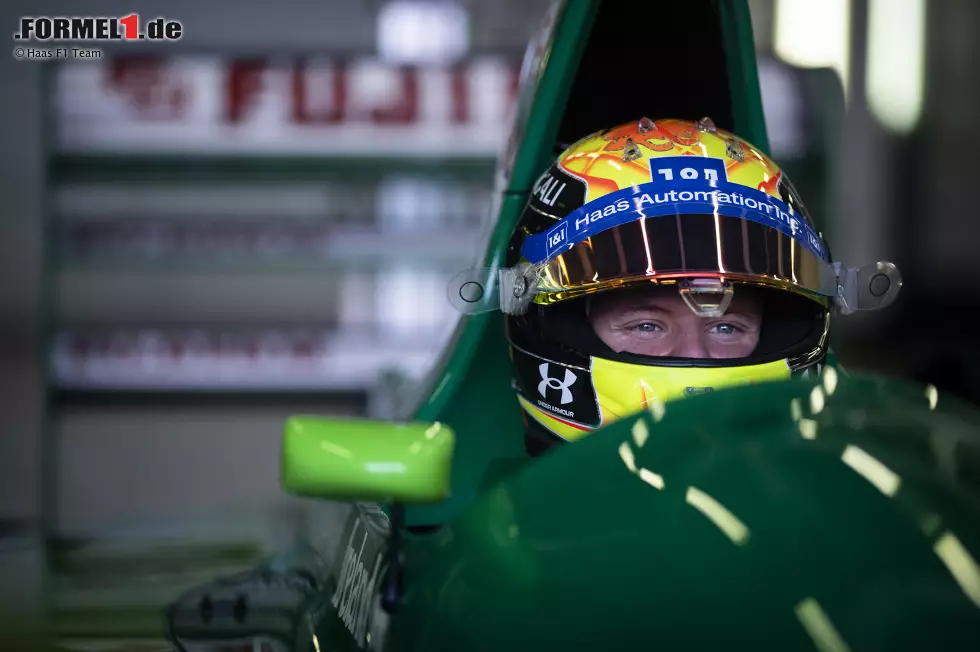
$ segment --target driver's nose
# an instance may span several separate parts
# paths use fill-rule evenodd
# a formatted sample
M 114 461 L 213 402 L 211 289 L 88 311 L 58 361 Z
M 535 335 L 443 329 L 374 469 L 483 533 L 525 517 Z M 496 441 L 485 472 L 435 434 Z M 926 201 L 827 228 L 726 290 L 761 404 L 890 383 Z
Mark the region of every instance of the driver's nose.
M 678 341 L 672 354 L 677 357 L 685 357 L 695 359 L 702 359 L 707 357 L 707 348 L 701 338 L 701 333 L 687 333 Z

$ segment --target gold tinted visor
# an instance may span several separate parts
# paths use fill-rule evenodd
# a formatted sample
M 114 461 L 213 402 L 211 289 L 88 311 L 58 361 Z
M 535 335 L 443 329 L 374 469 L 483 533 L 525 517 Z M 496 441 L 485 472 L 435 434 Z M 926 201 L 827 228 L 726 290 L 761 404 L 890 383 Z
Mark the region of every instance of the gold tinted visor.
M 588 293 L 639 282 L 672 283 L 685 278 L 712 278 L 774 287 L 799 292 L 827 306 L 827 298 L 836 296 L 838 284 L 834 269 L 791 237 L 773 228 L 746 219 L 712 214 L 687 214 L 671 217 L 642 218 L 601 231 L 537 266 L 535 302 L 547 304 Z

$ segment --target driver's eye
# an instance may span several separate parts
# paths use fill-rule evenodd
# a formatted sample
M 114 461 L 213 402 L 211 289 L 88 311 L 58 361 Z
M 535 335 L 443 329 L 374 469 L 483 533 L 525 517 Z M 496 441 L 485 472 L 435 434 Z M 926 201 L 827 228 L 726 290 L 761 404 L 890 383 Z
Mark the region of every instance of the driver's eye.
M 709 329 L 709 332 L 716 334 L 723 335 L 733 335 L 738 332 L 738 328 L 731 324 L 716 324 Z
M 645 333 L 650 333 L 657 332 L 663 330 L 659 325 L 651 323 L 642 323 L 632 327 L 632 330 Z

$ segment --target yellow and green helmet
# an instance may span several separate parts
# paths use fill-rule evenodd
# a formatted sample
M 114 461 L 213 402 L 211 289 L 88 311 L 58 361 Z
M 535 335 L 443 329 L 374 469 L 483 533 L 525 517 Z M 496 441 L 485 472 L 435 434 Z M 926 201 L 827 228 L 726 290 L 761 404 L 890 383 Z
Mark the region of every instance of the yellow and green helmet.
M 705 120 L 643 119 L 589 135 L 567 148 L 537 181 L 509 243 L 505 268 L 463 274 L 455 283 L 456 290 L 479 279 L 494 291 L 481 293 L 480 308 L 466 305 L 465 291 L 453 301 L 466 312 L 500 308 L 505 314 L 515 389 L 528 426 L 530 447 L 559 440 L 573 441 L 614 420 L 675 399 L 735 385 L 783 379 L 795 373 L 819 373 L 827 354 L 832 315 L 879 308 L 893 302 L 902 283 L 896 266 L 882 262 L 854 270 L 833 262 L 826 243 L 784 172 L 757 147 Z M 749 355 L 737 358 L 661 357 L 614 351 L 595 334 L 588 318 L 590 302 L 600 295 L 649 289 L 652 285 L 677 292 L 695 315 L 721 316 L 738 293 L 753 293 L 761 297 L 762 317 L 758 343 Z

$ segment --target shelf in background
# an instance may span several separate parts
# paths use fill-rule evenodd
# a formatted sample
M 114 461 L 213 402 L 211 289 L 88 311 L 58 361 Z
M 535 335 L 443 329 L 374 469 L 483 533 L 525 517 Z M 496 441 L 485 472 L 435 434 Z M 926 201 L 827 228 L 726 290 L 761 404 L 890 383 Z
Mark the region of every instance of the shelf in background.
M 123 155 L 86 154 L 82 155 L 55 155 L 50 164 L 50 173 L 53 183 L 114 181 L 125 182 L 190 182 L 195 183 L 276 181 L 373 180 L 396 172 L 441 179 L 466 179 L 492 181 L 496 160 L 495 155 L 476 154 L 449 159 L 427 156 L 393 158 L 389 156 L 364 156 L 344 158 L 313 156 L 308 157 L 256 155 L 205 155 L 194 157 L 161 154 Z
M 344 293 L 356 287 L 372 293 L 374 286 L 370 278 L 360 278 L 354 274 L 329 275 L 317 270 L 294 270 L 277 274 L 256 270 L 207 270 L 176 273 L 174 269 L 88 269 L 56 269 L 53 276 L 54 292 L 50 318 L 59 328 L 86 328 L 92 326 L 123 326 L 133 324 L 173 325 L 186 324 L 235 324 L 242 328 L 272 322 L 286 324 L 330 324 L 336 319 Z
M 370 227 L 335 226 L 328 223 L 230 222 L 223 220 L 138 221 L 126 219 L 100 219 L 60 225 L 55 260 L 59 271 L 116 272 L 142 271 L 172 274 L 229 271 L 254 272 L 308 272 L 346 270 L 374 270 L 397 264 L 427 270 L 456 272 L 474 264 L 485 236 L 480 228 L 396 228 L 385 230 Z
M 428 337 L 371 333 L 366 330 L 323 332 L 276 331 L 252 332 L 163 331 L 146 329 L 111 331 L 91 334 L 63 333 L 55 339 L 50 356 L 51 383 L 58 391 L 135 392 L 355 392 L 374 388 L 385 373 L 394 373 L 415 378 L 421 378 L 435 361 L 449 333 L 429 333 Z
M 158 180 L 142 182 L 94 181 L 61 183 L 51 190 L 51 210 L 57 222 L 65 224 L 115 222 L 126 223 L 197 224 L 203 222 L 257 224 L 268 226 L 299 224 L 410 227 L 414 230 L 439 227 L 458 228 L 485 221 L 493 191 L 489 179 L 475 180 L 432 178 L 406 171 L 388 170 L 384 175 L 370 180 L 355 180 L 348 178 L 329 178 L 310 180 L 251 181 L 246 180 L 199 182 Z
M 70 389 L 55 388 L 51 393 L 52 406 L 63 416 L 91 412 L 101 413 L 107 410 L 158 411 L 179 411 L 183 413 L 196 410 L 211 411 L 234 410 L 239 413 L 255 410 L 264 412 L 282 410 L 292 413 L 366 415 L 371 405 L 371 388 L 352 389 L 306 390 L 301 391 L 284 389 L 268 390 L 231 390 L 173 389 L 149 391 L 145 389 L 105 389 L 75 387 Z
M 119 328 L 151 326 L 162 328 L 187 326 L 236 330 L 263 329 L 271 324 L 296 328 L 321 328 L 336 324 L 388 323 L 409 327 L 437 328 L 459 317 L 447 298 L 450 281 L 466 266 L 424 270 L 411 265 L 394 264 L 379 270 L 360 271 L 346 268 L 330 274 L 319 268 L 283 270 L 273 274 L 268 271 L 236 269 L 186 270 L 176 273 L 170 269 L 62 269 L 55 271 L 51 319 L 61 329 Z

